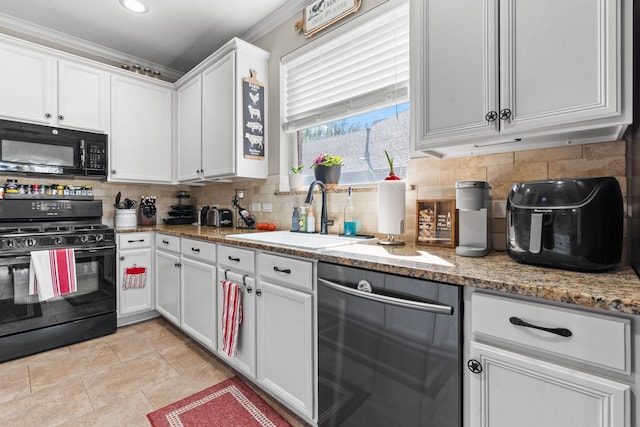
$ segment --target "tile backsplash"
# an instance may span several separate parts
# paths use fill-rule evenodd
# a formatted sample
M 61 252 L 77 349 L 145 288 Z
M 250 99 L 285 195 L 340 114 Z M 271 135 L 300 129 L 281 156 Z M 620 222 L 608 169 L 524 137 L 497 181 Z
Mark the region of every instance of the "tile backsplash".
M 549 179 L 608 176 L 617 177 L 626 201 L 625 157 L 625 141 L 616 141 L 584 145 L 568 145 L 564 147 L 447 159 L 437 159 L 429 157 L 417 158 L 409 160 L 407 184 L 405 233 L 398 239 L 413 242 L 416 235 L 416 201 L 427 199 L 455 199 L 455 181 L 477 180 L 490 182 L 492 205 L 497 208 L 491 211 L 490 227 L 494 249 L 504 249 L 506 223 L 502 214 L 510 188 L 516 182 Z M 210 185 L 191 189 L 200 204 L 218 204 L 222 207 L 231 207 L 231 201 L 236 189 L 245 189 L 245 198 L 241 202 L 242 206 L 250 210 L 253 204 L 260 203 L 261 212 L 253 212 L 257 221 L 274 223 L 280 229 L 290 228 L 292 207 L 304 205 L 305 192 L 288 192 L 286 187 L 279 191 L 280 176 L 270 176 L 266 181 L 260 180 Z M 361 223 L 360 233 L 381 236 L 377 231 L 377 217 L 378 193 L 375 185 L 370 187 L 355 188 L 352 198 Z M 327 193 L 328 217 L 336 223 L 328 229 L 330 233 L 342 233 L 343 211 L 347 196 L 345 188 Z M 318 218 L 320 210 L 320 197 L 314 197 L 314 210 Z M 271 212 L 262 212 L 263 203 L 271 203 Z
M 515 182 L 548 179 L 606 176 L 616 177 L 620 183 L 625 201 L 626 197 L 625 158 L 625 143 L 621 141 L 581 145 L 568 145 L 564 147 L 447 159 L 437 159 L 429 157 L 410 159 L 408 167 L 405 233 L 397 238 L 410 242 L 416 241 L 416 201 L 427 199 L 455 199 L 455 181 L 477 180 L 490 182 L 493 206 L 504 207 L 509 190 Z M 264 180 L 256 180 L 221 183 L 209 183 L 204 186 L 131 184 L 75 180 L 17 177 L 19 184 L 59 183 L 65 185 L 92 185 L 96 199 L 103 199 L 104 223 L 114 225 L 114 199 L 119 190 L 122 194 L 122 199 L 129 198 L 138 202 L 143 195 L 157 196 L 158 224 L 162 224 L 173 204 L 178 204 L 177 193 L 182 190 L 189 192 L 199 205 L 217 205 L 222 208 L 231 208 L 235 189 L 245 189 L 245 198 L 240 201 L 242 207 L 251 210 L 258 222 L 267 222 L 275 224 L 279 230 L 290 228 L 292 207 L 303 206 L 306 192 L 289 192 L 287 188 L 281 188 L 281 182 L 286 182 L 279 176 L 271 176 Z M 377 231 L 377 213 L 378 199 L 377 186 L 355 187 L 352 197 L 360 222 L 359 233 L 381 236 Z M 343 210 L 347 197 L 346 187 L 335 191 L 331 190 L 327 193 L 328 217 L 334 220 L 335 225 L 328 228 L 330 233 L 342 233 Z M 497 208 L 491 212 L 490 228 L 495 249 L 504 249 L 506 223 Z M 316 218 L 320 212 L 320 197 L 315 197 L 313 202 Z M 253 205 L 260 203 L 260 211 L 252 211 Z M 270 212 L 264 212 L 264 204 L 270 204 Z M 1 182 L 14 177 L 0 176 Z

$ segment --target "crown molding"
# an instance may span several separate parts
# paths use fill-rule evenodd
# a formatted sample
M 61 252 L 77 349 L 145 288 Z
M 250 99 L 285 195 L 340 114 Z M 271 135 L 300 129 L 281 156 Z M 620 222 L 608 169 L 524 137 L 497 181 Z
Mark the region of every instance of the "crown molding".
M 250 30 L 239 36 L 243 40 L 251 43 L 265 35 L 292 17 L 301 12 L 305 5 L 311 2 L 310 0 L 289 0 L 284 3 L 275 11 L 257 24 Z
M 161 72 L 164 78 L 171 81 L 176 81 L 186 73 L 165 66 L 87 41 L 35 24 L 22 20 L 0 12 L 0 33 L 6 33 L 3 28 L 10 31 L 9 35 L 20 38 L 42 45 L 93 59 L 110 65 L 121 64 L 138 64 Z M 240 38 L 250 43 L 265 35 L 290 18 L 300 12 L 309 0 L 289 0 L 284 3 L 274 12 L 247 31 Z

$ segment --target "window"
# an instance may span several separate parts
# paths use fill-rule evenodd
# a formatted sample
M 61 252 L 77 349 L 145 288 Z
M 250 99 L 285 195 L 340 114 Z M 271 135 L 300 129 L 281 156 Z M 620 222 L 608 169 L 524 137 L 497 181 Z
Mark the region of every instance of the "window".
M 409 8 L 406 1 L 389 1 L 283 58 L 281 70 L 283 93 L 283 130 L 295 136 L 293 163 L 305 165 L 304 173 L 312 177 L 313 172 L 310 168 L 313 159 L 322 152 L 343 156 L 345 165 L 342 169 L 341 184 L 371 183 L 382 179 L 389 173 L 385 150 L 394 158 L 394 169 L 397 175 L 405 177 L 410 145 L 408 88 L 409 82 Z

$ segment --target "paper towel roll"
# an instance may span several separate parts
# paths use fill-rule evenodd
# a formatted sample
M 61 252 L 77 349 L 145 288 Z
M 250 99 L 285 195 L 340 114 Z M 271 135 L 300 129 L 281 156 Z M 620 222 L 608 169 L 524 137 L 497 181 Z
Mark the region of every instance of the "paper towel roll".
M 378 188 L 378 232 L 386 234 L 402 234 L 404 231 L 404 224 L 406 212 L 406 186 L 404 181 L 380 181 Z

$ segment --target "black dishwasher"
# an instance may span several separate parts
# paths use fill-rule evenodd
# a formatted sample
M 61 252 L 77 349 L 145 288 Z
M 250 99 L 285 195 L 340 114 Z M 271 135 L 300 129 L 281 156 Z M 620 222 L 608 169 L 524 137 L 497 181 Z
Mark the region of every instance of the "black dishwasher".
M 388 427 L 403 426 L 460 427 L 462 418 L 461 397 L 462 289 L 457 286 L 324 263 L 318 263 L 318 426 Z

